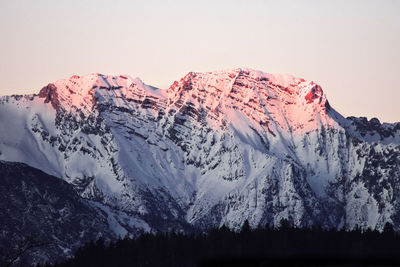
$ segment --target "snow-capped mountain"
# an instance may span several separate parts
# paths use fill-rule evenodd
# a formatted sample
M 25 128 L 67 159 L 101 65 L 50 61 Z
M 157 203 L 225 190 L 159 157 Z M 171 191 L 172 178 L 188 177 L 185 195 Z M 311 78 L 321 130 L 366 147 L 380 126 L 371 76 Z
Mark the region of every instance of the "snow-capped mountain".
M 0 97 L 0 160 L 22 162 L 65 180 L 84 198 L 107 214 L 110 228 L 117 235 L 124 235 L 128 232 L 179 229 L 184 231 L 225 225 L 238 229 L 247 218 L 251 226 L 262 224 L 276 224 L 284 217 L 297 226 L 321 225 L 325 227 L 356 227 L 382 229 L 386 222 L 392 222 L 398 230 L 400 223 L 400 124 L 382 124 L 376 119 L 344 118 L 331 107 L 321 87 L 313 82 L 287 75 L 274 75 L 248 69 L 235 69 L 204 73 L 190 73 L 166 89 L 160 89 L 144 84 L 139 78 L 93 74 L 72 77 L 47 85 L 36 95 Z

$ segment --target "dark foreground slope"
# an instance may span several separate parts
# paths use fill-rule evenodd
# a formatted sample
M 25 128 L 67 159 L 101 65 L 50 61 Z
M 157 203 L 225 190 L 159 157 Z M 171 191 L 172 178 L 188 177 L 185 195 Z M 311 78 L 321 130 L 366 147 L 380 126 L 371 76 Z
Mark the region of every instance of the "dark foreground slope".
M 41 262 L 63 258 L 72 254 L 72 249 L 81 245 L 85 242 L 103 236 L 107 239 L 110 235 L 104 215 L 92 207 L 83 199 L 77 195 L 71 185 L 60 179 L 24 164 L 0 161 L 0 266 L 6 265 L 13 261 L 23 266 L 33 262 Z
M 367 231 L 363 233 L 359 230 L 354 230 L 349 232 L 333 230 L 327 231 L 319 228 L 307 229 L 298 229 L 289 227 L 287 221 L 282 221 L 279 229 L 262 228 L 251 230 L 247 222 L 239 233 L 234 232 L 225 227 L 212 230 L 206 235 L 161 234 L 155 235 L 145 234 L 133 239 L 128 238 L 106 245 L 103 240 L 99 240 L 95 243 L 89 243 L 80 248 L 73 259 L 54 265 L 59 267 L 86 266 L 222 266 L 399 266 L 400 260 L 400 237 L 394 233 L 391 225 L 387 224 L 383 233 L 376 231 Z

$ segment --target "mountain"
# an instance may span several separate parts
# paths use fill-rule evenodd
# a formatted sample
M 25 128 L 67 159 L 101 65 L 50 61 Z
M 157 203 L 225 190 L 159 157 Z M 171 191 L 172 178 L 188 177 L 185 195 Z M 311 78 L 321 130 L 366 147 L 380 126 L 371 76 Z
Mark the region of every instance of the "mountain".
M 97 74 L 75 76 L 46 85 L 37 95 L 0 97 L 0 160 L 22 162 L 62 179 L 72 186 L 76 192 L 93 206 L 107 213 L 110 231 L 122 236 L 129 232 L 177 230 L 181 231 L 204 230 L 210 227 L 224 225 L 237 230 L 247 219 L 252 227 L 262 224 L 277 225 L 282 218 L 287 218 L 292 225 L 304 227 L 316 224 L 327 227 L 352 229 L 357 226 L 381 230 L 387 221 L 400 230 L 400 123 L 380 123 L 378 119 L 344 118 L 331 107 L 322 89 L 318 84 L 288 75 L 274 75 L 242 68 L 204 73 L 189 73 L 166 89 L 159 89 L 145 84 L 138 78 Z
M 80 246 L 85 242 L 102 237 L 109 240 L 115 235 L 110 231 L 106 214 L 95 208 L 87 201 L 78 196 L 71 185 L 60 179 L 49 175 L 25 164 L 0 161 L 0 219 L 1 223 L 0 242 L 0 266 L 6 265 L 14 259 L 23 267 L 30 263 L 61 259 L 67 256 L 72 256 L 73 250 Z M 16 257 L 21 253 L 21 258 Z

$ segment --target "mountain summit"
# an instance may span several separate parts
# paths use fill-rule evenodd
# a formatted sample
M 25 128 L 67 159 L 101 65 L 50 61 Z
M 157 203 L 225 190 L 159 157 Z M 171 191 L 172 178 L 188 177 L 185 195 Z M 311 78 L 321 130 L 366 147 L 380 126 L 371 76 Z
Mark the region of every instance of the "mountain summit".
M 247 219 L 252 227 L 266 224 L 277 225 L 283 217 L 298 228 L 314 225 L 351 229 L 355 227 L 382 229 L 386 222 L 393 223 L 397 230 L 400 221 L 400 124 L 381 124 L 379 120 L 351 117 L 346 119 L 332 108 L 319 84 L 288 75 L 273 75 L 249 69 L 240 69 L 200 73 L 191 72 L 167 89 L 159 89 L 145 84 L 138 78 L 92 74 L 72 77 L 47 85 L 36 95 L 0 97 L 0 160 L 22 162 L 67 181 L 82 198 L 108 216 L 109 228 L 117 235 L 124 235 L 128 232 L 206 229 L 211 227 L 224 225 L 237 230 Z
M 108 76 L 100 74 L 91 74 L 84 76 L 75 75 L 67 79 L 58 81 L 45 87 L 40 91 L 39 96 L 52 104 L 55 109 L 62 108 L 66 110 L 77 110 L 90 113 L 99 104 L 106 102 L 119 100 L 138 103 L 142 100 L 157 99 L 166 104 L 166 109 L 169 110 L 182 105 L 190 105 L 197 110 L 206 111 L 204 119 L 213 117 L 207 112 L 214 112 L 218 109 L 221 114 L 232 108 L 246 114 L 254 113 L 250 118 L 266 125 L 272 118 L 266 114 L 276 114 L 274 120 L 281 123 L 283 127 L 292 128 L 291 123 L 297 126 L 300 122 L 304 125 L 309 124 L 310 118 L 299 114 L 307 111 L 306 115 L 311 116 L 315 113 L 326 113 L 326 108 L 330 109 L 320 85 L 287 75 L 274 75 L 248 69 L 234 69 L 232 70 L 211 72 L 207 73 L 189 73 L 179 81 L 175 81 L 167 90 L 159 89 L 145 85 L 140 79 L 122 75 L 118 76 Z M 229 113 L 224 115 L 227 119 L 232 120 Z M 129 103 L 114 103 L 120 106 L 127 105 Z M 277 118 L 282 115 L 286 118 Z M 291 119 L 290 123 L 286 119 Z

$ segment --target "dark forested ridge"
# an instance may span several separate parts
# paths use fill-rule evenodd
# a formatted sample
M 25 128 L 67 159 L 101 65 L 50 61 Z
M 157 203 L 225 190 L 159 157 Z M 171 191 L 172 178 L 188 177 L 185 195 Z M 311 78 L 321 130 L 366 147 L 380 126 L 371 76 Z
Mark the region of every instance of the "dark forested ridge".
M 263 228 L 251 229 L 246 222 L 240 232 L 234 232 L 225 227 L 211 230 L 207 234 L 187 235 L 178 233 L 143 234 L 135 238 L 126 238 L 107 244 L 101 239 L 94 242 L 88 243 L 77 251 L 74 258 L 64 262 L 53 265 L 58 267 L 77 266 L 198 266 L 384 266 L 388 265 L 400 266 L 400 236 L 393 232 L 391 225 L 387 224 L 383 233 L 376 231 L 367 231 L 363 233 L 359 230 L 348 231 L 324 230 L 319 228 L 305 229 L 298 229 L 290 227 L 286 221 L 282 221 L 278 229 Z
M 0 161 L 0 266 L 28 266 L 32 263 L 39 262 L 60 260 L 72 255 L 72 252 L 89 240 L 96 239 L 99 235 L 111 240 L 112 234 L 108 229 L 107 218 L 100 213 L 85 200 L 78 195 L 70 184 L 56 177 L 47 174 L 39 170 L 22 163 Z

